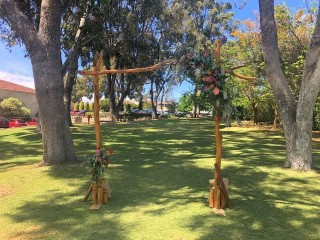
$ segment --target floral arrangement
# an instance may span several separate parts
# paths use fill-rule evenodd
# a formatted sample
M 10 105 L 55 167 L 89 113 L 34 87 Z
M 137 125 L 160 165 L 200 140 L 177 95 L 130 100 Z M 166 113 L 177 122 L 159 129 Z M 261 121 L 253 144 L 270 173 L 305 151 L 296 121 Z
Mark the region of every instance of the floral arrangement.
M 178 56 L 179 61 L 179 65 L 178 70 L 184 75 L 195 82 L 199 86 L 200 90 L 199 89 L 196 95 L 199 97 L 202 94 L 208 94 L 212 102 L 214 107 L 218 110 L 223 110 L 223 115 L 227 121 L 230 117 L 232 112 L 231 101 L 233 97 L 237 90 L 236 89 L 223 70 L 216 62 L 215 58 L 212 53 L 210 55 L 208 50 L 204 50 L 200 52 L 193 51 L 192 49 L 182 49 L 184 50 L 178 51 L 180 56 Z
M 113 153 L 112 149 L 110 149 L 107 151 L 106 152 L 101 150 L 102 149 L 97 149 L 95 153 L 95 154 L 87 156 L 86 165 L 87 167 L 91 169 L 92 179 L 95 182 L 101 182 L 104 176 L 105 170 L 108 166 L 110 164 L 110 160 Z

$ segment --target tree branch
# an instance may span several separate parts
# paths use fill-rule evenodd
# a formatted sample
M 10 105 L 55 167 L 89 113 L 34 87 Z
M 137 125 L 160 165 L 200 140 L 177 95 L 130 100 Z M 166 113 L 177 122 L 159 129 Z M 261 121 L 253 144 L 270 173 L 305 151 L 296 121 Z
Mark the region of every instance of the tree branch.
M 9 0 L 0 0 L 0 18 L 1 18 L 12 28 L 10 29 L 15 29 L 16 37 L 21 38 L 24 43 L 30 43 L 35 42 L 36 34 L 35 28 L 34 28 L 33 24 L 29 20 L 22 12 L 18 7 L 15 1 Z
M 274 13 L 274 0 L 259 0 L 260 16 L 260 20 L 262 40 L 263 52 L 266 68 L 266 74 L 270 84 L 272 88 L 278 103 L 282 110 L 283 110 L 290 106 L 291 107 L 296 108 L 296 104 L 293 95 L 290 90 L 287 82 L 283 72 L 281 68 L 280 57 L 278 45 L 277 27 L 276 25 Z
M 61 72 L 62 76 L 64 77 L 66 74 L 67 73 L 70 62 L 74 61 L 73 58 L 78 58 L 78 49 L 80 45 L 80 39 L 79 41 L 82 31 L 83 27 L 84 27 L 89 10 L 90 5 L 90 1 L 87 1 L 85 10 L 80 20 L 78 28 L 74 39 L 74 43 L 72 45 L 71 50 L 70 50 L 67 58 L 63 64 Z M 93 38 L 89 39 L 92 40 L 92 39 Z
M 305 79 L 309 79 L 315 68 L 320 55 L 320 14 L 318 13 L 316 23 L 313 34 L 312 35 L 307 54 L 305 63 L 305 67 L 303 73 L 303 81 L 305 81 Z M 320 10 L 320 2 L 319 5 L 318 11 Z
M 119 73 L 124 74 L 134 73 L 147 72 L 153 71 L 157 69 L 162 66 L 173 63 L 176 60 L 170 59 L 161 62 L 149 67 L 138 68 L 130 69 L 118 69 L 102 70 L 98 72 L 96 71 L 80 71 L 78 72 L 82 75 L 98 75 L 111 74 L 115 74 Z

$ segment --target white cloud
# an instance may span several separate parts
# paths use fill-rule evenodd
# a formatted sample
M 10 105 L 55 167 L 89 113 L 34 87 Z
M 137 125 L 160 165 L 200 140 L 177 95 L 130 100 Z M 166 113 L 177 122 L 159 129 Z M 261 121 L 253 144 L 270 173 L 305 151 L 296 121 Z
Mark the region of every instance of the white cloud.
M 11 73 L 4 71 L 0 70 L 0 79 L 3 80 L 21 85 L 27 87 L 34 89 L 34 81 L 33 77 L 25 75 L 18 73 Z

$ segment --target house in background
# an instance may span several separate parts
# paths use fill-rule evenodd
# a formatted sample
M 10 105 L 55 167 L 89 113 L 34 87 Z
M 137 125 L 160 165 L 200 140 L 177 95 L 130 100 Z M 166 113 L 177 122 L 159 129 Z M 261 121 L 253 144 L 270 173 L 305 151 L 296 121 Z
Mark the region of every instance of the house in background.
M 26 108 L 30 109 L 31 113 L 31 117 L 35 117 L 39 110 L 38 105 L 36 98 L 35 90 L 24 86 L 9 82 L 8 81 L 0 80 L 0 102 L 5 99 L 11 97 L 19 99 L 24 105 Z

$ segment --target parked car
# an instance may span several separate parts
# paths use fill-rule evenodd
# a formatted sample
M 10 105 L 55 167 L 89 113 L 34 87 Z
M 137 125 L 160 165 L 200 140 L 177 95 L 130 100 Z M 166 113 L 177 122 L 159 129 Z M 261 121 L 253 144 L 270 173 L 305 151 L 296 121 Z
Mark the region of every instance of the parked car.
M 152 110 L 153 109 L 149 108 L 145 110 L 145 113 L 150 114 L 152 114 Z
M 27 126 L 37 126 L 38 122 L 37 118 L 32 118 L 31 120 L 27 121 L 26 122 Z
M 70 110 L 70 115 L 73 116 L 85 116 L 86 110 Z
M 138 113 L 139 109 L 131 109 L 131 111 L 130 109 L 131 113 Z
M 79 111 L 77 110 L 70 110 L 70 114 L 71 116 L 75 116 L 79 115 Z
M 27 126 L 26 122 L 20 119 L 10 119 L 9 124 L 9 126 L 10 128 L 17 127 Z
M 0 117 L 0 128 L 9 128 L 9 119 L 2 117 Z

